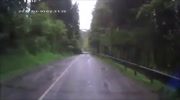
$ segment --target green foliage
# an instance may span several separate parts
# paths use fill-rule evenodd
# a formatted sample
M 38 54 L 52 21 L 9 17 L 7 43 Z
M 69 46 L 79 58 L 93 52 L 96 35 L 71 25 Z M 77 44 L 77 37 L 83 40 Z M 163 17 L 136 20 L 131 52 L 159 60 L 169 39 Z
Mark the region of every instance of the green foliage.
M 132 32 L 123 30 L 119 30 L 121 31 L 115 31 L 111 34 L 110 35 L 111 40 L 111 44 L 118 45 L 122 45 L 127 44 L 125 45 L 129 44 L 133 44 L 131 43 L 135 44 L 135 40 L 134 37 L 135 33 L 133 34 Z
M 159 69 L 170 73 L 177 69 L 180 64 L 177 59 L 180 59 L 180 54 L 178 50 L 180 49 L 179 40 L 179 16 L 180 6 L 178 6 L 178 0 L 132 0 L 108 0 L 102 1 L 104 0 L 98 0 L 95 9 L 93 13 L 93 17 L 91 25 L 90 46 L 97 51 L 117 57 L 123 59 L 136 63 L 149 67 Z
M 17 74 L 20 74 L 37 67 L 40 67 L 40 65 L 49 63 L 55 61 L 53 60 L 58 60 L 66 57 L 71 55 L 73 54 L 67 53 L 63 53 L 59 54 L 45 51 L 43 52 L 41 52 L 36 55 L 33 55 L 27 52 L 25 54 L 21 52 L 19 53 L 8 54 L 0 57 L 0 64 L 1 68 L 0 73 L 0 80 L 4 79 L 8 77 L 11 77 Z M 8 62 L 11 61 L 11 63 Z
M 78 42 L 77 41 L 79 38 L 79 15 L 78 4 L 76 3 L 73 5 L 71 0 L 54 0 L 53 2 L 50 0 L 40 0 L 42 1 L 38 1 L 32 4 L 33 5 L 32 8 L 33 9 L 35 10 L 40 9 L 46 10 L 48 8 L 44 5 L 45 4 L 50 8 L 48 9 L 55 10 L 65 10 L 65 13 L 51 13 L 50 15 L 53 19 L 58 20 L 62 20 L 65 25 L 65 26 L 67 30 L 67 38 L 69 43 L 66 45 L 74 45 L 72 46 L 77 47 Z M 44 3 L 44 4 L 40 6 L 39 8 L 38 5 L 42 3 L 43 1 Z M 73 40 L 75 39 L 76 41 Z
M 79 19 L 78 4 L 74 4 L 74 5 L 71 4 L 71 0 L 68 0 L 56 1 L 56 3 L 46 0 L 39 1 L 32 3 L 31 4 L 30 10 L 66 10 L 66 13 L 17 13 L 18 10 L 26 10 L 28 6 L 27 1 L 22 0 L 18 0 L 11 2 L 6 0 L 2 0 L 0 6 L 4 12 L 0 13 L 0 25 L 2 26 L 0 29 L 0 53 L 10 52 L 14 50 L 18 50 L 20 48 L 26 49 L 30 52 L 34 54 L 35 54 L 43 50 L 49 50 L 55 52 L 61 52 L 65 50 L 67 50 L 69 45 L 73 45 L 74 47 L 79 48 L 77 47 L 79 36 Z
M 40 36 L 44 36 L 46 38 L 47 44 L 49 44 L 51 46 L 51 50 L 54 51 L 60 51 L 60 47 L 62 47 L 66 46 L 67 42 L 68 42 L 67 40 L 67 36 L 66 34 L 67 30 L 63 22 L 59 20 L 55 20 L 47 19 L 49 20 L 44 20 L 41 25 L 40 27 L 42 27 L 42 31 L 43 32 L 38 32 L 43 34 L 40 34 Z M 39 31 L 39 27 L 38 30 Z M 46 43 L 45 41 L 44 43 Z M 36 44 L 38 44 L 37 42 Z
M 56 0 L 57 3 L 53 2 L 53 4 L 51 0 L 42 0 L 31 4 L 29 9 L 28 6 L 27 0 L 0 0 L 0 39 L 0 69 L 1 67 L 0 74 L 1 78 L 3 78 L 17 74 L 33 68 L 38 65 L 47 63 L 57 59 L 62 58 L 68 55 L 68 52 L 73 52 L 75 53 L 80 52 L 77 44 L 79 32 L 79 18 L 78 5 L 76 4 L 72 6 L 71 0 Z M 61 13 L 33 13 L 29 12 L 23 13 L 18 13 L 19 10 L 27 10 L 25 9 L 34 10 L 65 10 L 68 12 L 63 14 Z M 73 45 L 74 51 L 68 48 L 69 45 Z M 67 52 L 65 55 L 63 52 Z M 69 27 L 69 25 L 72 26 L 73 27 Z

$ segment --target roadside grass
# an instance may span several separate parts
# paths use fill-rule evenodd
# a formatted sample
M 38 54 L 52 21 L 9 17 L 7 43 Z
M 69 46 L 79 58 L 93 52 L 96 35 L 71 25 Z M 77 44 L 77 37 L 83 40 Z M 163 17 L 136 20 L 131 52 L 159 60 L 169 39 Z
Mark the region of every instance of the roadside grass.
M 140 73 L 137 72 L 137 73 L 136 77 L 134 74 L 134 70 L 133 70 L 129 68 L 126 68 L 125 70 L 125 66 L 122 65 L 110 59 L 103 57 L 95 55 L 95 57 L 100 59 L 106 63 L 109 64 L 113 67 L 117 69 L 121 72 L 129 77 L 138 81 L 142 83 L 147 87 L 151 89 L 153 92 L 157 92 L 163 100 L 165 99 L 166 100 L 180 100 L 180 98 L 178 94 L 178 90 L 176 90 L 172 88 L 165 84 L 164 84 L 157 80 L 153 80 L 153 83 L 151 83 L 150 79 L 149 79 L 144 75 Z
M 2 80 L 13 76 L 19 74 L 23 73 L 29 70 L 37 67 L 41 65 L 49 63 L 54 61 L 60 59 L 73 55 L 72 53 L 67 53 L 57 54 L 50 52 L 41 52 L 41 53 L 34 55 L 27 53 L 17 54 L 17 53 L 6 55 L 0 57 L 0 80 Z

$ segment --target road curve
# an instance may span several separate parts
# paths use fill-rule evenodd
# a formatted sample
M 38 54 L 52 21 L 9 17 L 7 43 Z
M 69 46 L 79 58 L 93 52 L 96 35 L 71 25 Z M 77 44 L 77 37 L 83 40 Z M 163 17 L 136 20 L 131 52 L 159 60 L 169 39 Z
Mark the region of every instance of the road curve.
M 93 57 L 89 54 L 83 54 L 69 58 L 46 65 L 38 69 L 35 69 L 27 73 L 23 74 L 3 82 L 1 82 L 1 100 L 58 100 L 159 100 L 158 94 L 153 92 L 149 89 L 138 82 L 130 78 L 111 67 L 107 64 L 103 62 L 98 59 Z

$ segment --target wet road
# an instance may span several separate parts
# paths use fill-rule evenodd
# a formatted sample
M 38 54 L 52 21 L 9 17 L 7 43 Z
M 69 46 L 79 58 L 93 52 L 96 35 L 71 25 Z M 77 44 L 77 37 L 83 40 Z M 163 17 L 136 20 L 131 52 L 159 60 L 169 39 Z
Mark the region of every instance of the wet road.
M 21 100 L 158 100 L 158 95 L 152 91 L 135 80 L 132 79 L 121 73 L 117 70 L 107 64 L 96 58 L 95 58 L 89 54 L 83 54 L 69 58 L 46 65 L 38 69 L 35 69 L 29 72 L 6 81 L 1 84 L 1 99 L 4 100 L 16 100 L 14 99 Z

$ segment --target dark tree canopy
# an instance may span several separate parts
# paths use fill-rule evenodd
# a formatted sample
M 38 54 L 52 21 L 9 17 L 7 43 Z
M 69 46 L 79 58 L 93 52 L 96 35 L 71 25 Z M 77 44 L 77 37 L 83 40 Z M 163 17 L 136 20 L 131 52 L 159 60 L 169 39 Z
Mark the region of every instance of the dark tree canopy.
M 168 71 L 177 69 L 180 64 L 177 59 L 180 59 L 180 52 L 179 54 L 180 46 L 180 25 L 179 20 L 180 22 L 179 11 L 180 11 L 179 0 L 98 0 L 94 11 L 93 12 L 93 19 L 91 25 L 91 42 L 90 40 L 91 47 L 102 53 L 105 53 L 113 56 L 131 61 L 140 64 L 154 68 L 156 68 Z
M 18 49 L 26 49 L 31 52 L 35 53 L 46 49 L 50 50 L 54 52 L 60 52 L 66 49 L 67 50 L 68 49 L 68 45 L 71 45 L 75 47 L 73 48 L 78 48 L 79 23 L 79 17 L 78 6 L 77 4 L 73 5 L 72 4 L 71 0 L 32 0 L 29 4 L 28 0 L 1 0 L 0 3 L 0 26 L 1 24 L 0 31 L 0 53 L 2 53 L 12 51 L 18 51 Z M 33 10 L 57 10 L 61 12 L 57 13 L 42 13 L 38 12 L 33 14 Z M 30 10 L 30 12 L 25 12 L 25 10 L 28 11 Z

